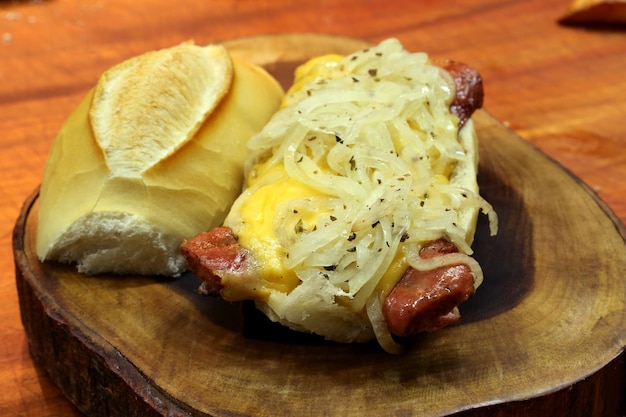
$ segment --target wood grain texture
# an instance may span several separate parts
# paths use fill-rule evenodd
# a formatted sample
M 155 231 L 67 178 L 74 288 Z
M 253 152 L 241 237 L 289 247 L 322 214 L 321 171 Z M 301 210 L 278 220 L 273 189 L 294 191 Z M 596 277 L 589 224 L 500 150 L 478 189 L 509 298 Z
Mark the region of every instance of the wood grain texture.
M 67 115 L 103 70 L 126 58 L 151 49 L 168 46 L 192 38 L 201 43 L 265 33 L 318 32 L 343 35 L 374 41 L 395 35 L 411 50 L 425 50 L 437 57 L 458 59 L 477 66 L 486 83 L 486 109 L 516 132 L 571 170 L 607 203 L 621 221 L 626 220 L 626 185 L 622 179 L 626 171 L 626 134 L 624 130 L 626 78 L 622 76 L 626 63 L 626 40 L 623 30 L 612 28 L 563 27 L 556 23 L 569 6 L 570 0 L 530 1 L 465 0 L 412 2 L 303 0 L 296 3 L 284 0 L 197 2 L 190 0 L 167 2 L 162 0 L 108 1 L 48 0 L 38 1 L 0 1 L 0 258 L 0 293 L 4 302 L 0 312 L 0 415 L 63 416 L 79 415 L 44 374 L 31 362 L 19 314 L 11 246 L 11 232 L 23 201 L 40 182 L 42 169 L 51 142 Z
M 199 282 L 191 273 L 173 281 L 146 277 L 83 277 L 71 267 L 38 262 L 34 253 L 37 207 L 35 197 L 27 201 L 16 232 L 18 284 L 25 327 L 32 341 L 34 357 L 78 407 L 89 416 L 193 415 L 198 416 L 269 416 L 312 415 L 343 416 L 386 416 L 391 408 L 408 415 L 509 416 L 551 415 L 584 416 L 621 416 L 626 385 L 623 347 L 626 342 L 626 282 L 621 280 L 626 268 L 619 260 L 626 256 L 626 231 L 588 189 L 539 152 L 519 140 L 484 113 L 477 120 L 482 141 L 481 187 L 501 216 L 501 233 L 494 239 L 487 236 L 487 224 L 480 225 L 474 249 L 487 277 L 476 296 L 462 306 L 463 324 L 412 340 L 408 353 L 401 357 L 385 354 L 376 344 L 342 345 L 268 336 L 263 339 L 243 336 L 239 306 L 200 296 L 195 291 Z M 585 245 L 566 245 L 562 242 L 579 242 L 586 236 L 597 236 Z M 597 251 L 615 256 L 596 257 Z
M 500 214 L 500 234 L 490 239 L 485 222 L 480 223 L 474 247 L 487 279 L 475 296 L 462 306 L 463 324 L 412 340 L 407 354 L 400 357 L 386 354 L 376 344 L 340 345 L 283 334 L 281 339 L 270 333 L 261 338 L 243 334 L 239 306 L 200 296 L 195 290 L 200 282 L 191 273 L 170 281 L 149 277 L 83 277 L 71 267 L 38 262 L 34 253 L 37 205 L 35 195 L 27 201 L 16 231 L 17 280 L 24 323 L 35 358 L 80 410 L 91 416 L 193 415 L 198 416 L 271 416 L 312 415 L 341 416 L 386 416 L 392 408 L 407 415 L 520 416 L 538 415 L 619 416 L 624 406 L 622 399 L 626 386 L 623 349 L 626 344 L 626 282 L 620 279 L 626 272 L 626 266 L 620 260 L 626 258 L 626 230 L 589 189 L 538 150 L 528 145 L 483 111 L 476 115 L 481 158 L 479 183 L 483 194 Z M 252 38 L 229 44 L 233 52 L 263 64 L 288 85 L 294 66 L 310 55 L 354 50 L 360 43 L 333 37 L 299 36 Z

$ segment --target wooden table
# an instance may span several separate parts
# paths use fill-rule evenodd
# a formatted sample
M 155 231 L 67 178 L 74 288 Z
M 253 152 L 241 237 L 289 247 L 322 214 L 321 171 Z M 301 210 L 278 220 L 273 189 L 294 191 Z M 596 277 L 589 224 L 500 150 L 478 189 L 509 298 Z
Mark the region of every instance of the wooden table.
M 626 222 L 626 127 L 626 33 L 623 28 L 560 26 L 557 21 L 569 4 L 569 0 L 532 0 L 520 1 L 470 0 L 409 2 L 376 0 L 362 1 L 221 0 L 213 2 L 145 0 L 129 2 L 121 0 L 56 0 L 0 1 L 0 243 L 0 324 L 0 415 L 71 416 L 80 415 L 31 360 L 18 309 L 11 244 L 12 229 L 24 200 L 38 186 L 50 143 L 66 117 L 103 70 L 124 59 L 151 49 L 166 47 L 191 38 L 201 44 L 237 37 L 270 33 L 321 32 L 378 41 L 391 36 L 399 38 L 408 49 L 428 51 L 434 57 L 447 57 L 474 64 L 482 73 L 486 86 L 486 110 L 513 130 L 565 166 L 597 192 L 622 222 Z

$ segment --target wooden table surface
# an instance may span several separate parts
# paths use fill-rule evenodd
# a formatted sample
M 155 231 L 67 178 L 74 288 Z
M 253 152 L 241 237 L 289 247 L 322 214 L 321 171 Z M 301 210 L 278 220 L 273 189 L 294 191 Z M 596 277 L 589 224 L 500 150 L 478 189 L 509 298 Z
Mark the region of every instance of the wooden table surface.
M 396 36 L 408 49 L 425 51 L 436 57 L 452 58 L 472 64 L 481 71 L 486 85 L 486 110 L 574 173 L 598 193 L 622 222 L 626 222 L 626 85 L 626 32 L 624 27 L 566 27 L 556 23 L 569 5 L 569 0 L 454 0 L 450 1 L 328 0 L 217 0 L 213 1 L 113 0 L 0 0 L 0 297 L 0 415 L 27 416 L 73 416 L 80 415 L 31 360 L 19 313 L 12 253 L 12 229 L 24 199 L 38 186 L 50 144 L 67 115 L 96 81 L 101 72 L 121 60 L 151 49 L 166 47 L 190 39 L 202 44 L 237 37 L 272 33 L 317 32 L 361 38 L 373 42 Z

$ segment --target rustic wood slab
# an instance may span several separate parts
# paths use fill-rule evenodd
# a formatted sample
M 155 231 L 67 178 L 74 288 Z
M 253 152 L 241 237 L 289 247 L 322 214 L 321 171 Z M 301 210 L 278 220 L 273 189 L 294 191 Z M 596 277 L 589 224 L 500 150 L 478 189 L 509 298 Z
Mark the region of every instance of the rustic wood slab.
M 200 296 L 195 291 L 199 281 L 191 273 L 174 280 L 155 277 L 80 276 L 72 267 L 38 262 L 33 249 L 37 222 L 37 195 L 36 191 L 25 203 L 14 232 L 14 248 L 21 313 L 33 357 L 77 407 L 89 416 L 385 416 L 389 415 L 536 416 L 619 416 L 624 410 L 626 371 L 623 349 L 626 344 L 626 230 L 589 188 L 539 151 L 523 141 L 482 110 L 476 116 L 481 158 L 479 181 L 483 195 L 493 204 L 501 219 L 499 236 L 489 238 L 485 218 L 480 221 L 474 246 L 486 278 L 476 295 L 461 307 L 462 324 L 413 339 L 406 354 L 399 356 L 385 354 L 375 343 L 342 345 L 282 335 L 261 338 L 243 332 L 240 306 Z M 344 52 L 362 44 L 358 41 L 314 35 L 285 35 L 238 40 L 230 44 L 237 52 L 264 65 L 287 85 L 293 67 L 307 57 L 330 51 Z

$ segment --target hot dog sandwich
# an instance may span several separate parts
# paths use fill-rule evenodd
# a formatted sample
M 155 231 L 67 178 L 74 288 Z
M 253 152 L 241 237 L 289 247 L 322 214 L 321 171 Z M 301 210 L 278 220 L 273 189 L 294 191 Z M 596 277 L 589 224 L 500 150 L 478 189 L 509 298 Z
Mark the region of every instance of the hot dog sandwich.
M 471 296 L 482 281 L 482 270 L 470 254 L 478 213 L 488 213 L 493 234 L 498 224 L 491 206 L 480 196 L 477 183 L 477 137 L 470 114 L 482 105 L 482 80 L 473 68 L 449 61 L 436 66 L 425 53 L 408 53 L 396 39 L 388 39 L 373 47 L 347 56 L 325 56 L 313 59 L 297 69 L 294 85 L 287 93 L 281 109 L 249 143 L 252 153 L 246 169 L 246 186 L 221 225 L 184 242 L 181 248 L 190 269 L 202 280 L 200 292 L 219 295 L 227 300 L 253 300 L 258 308 L 272 320 L 298 331 L 315 333 L 337 342 L 360 342 L 376 338 L 385 351 L 399 352 L 395 337 L 439 329 L 460 319 L 457 306 Z

